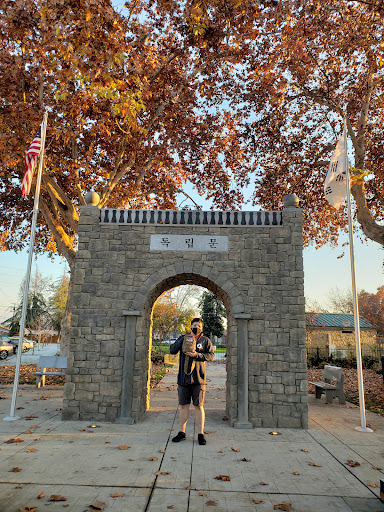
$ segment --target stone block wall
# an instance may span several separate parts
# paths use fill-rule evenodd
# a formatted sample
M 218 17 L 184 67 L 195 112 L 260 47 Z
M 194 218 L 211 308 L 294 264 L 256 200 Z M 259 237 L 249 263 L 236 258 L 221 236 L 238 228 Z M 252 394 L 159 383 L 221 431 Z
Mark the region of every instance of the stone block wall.
M 227 310 L 228 320 L 227 355 L 227 411 L 231 424 L 240 427 L 307 427 L 307 393 L 302 248 L 302 211 L 291 206 L 280 212 L 198 212 L 141 212 L 118 210 L 101 210 L 94 206 L 81 207 L 79 226 L 79 242 L 74 279 L 74 302 L 72 318 L 70 356 L 64 393 L 63 418 L 99 421 L 120 421 L 130 423 L 138 421 L 148 405 L 150 337 L 150 317 L 153 304 L 160 294 L 172 287 L 184 284 L 194 284 L 206 287 L 222 299 Z M 180 235 L 195 239 L 227 237 L 228 250 L 196 250 L 179 248 L 151 249 L 152 235 L 160 235 L 164 238 Z

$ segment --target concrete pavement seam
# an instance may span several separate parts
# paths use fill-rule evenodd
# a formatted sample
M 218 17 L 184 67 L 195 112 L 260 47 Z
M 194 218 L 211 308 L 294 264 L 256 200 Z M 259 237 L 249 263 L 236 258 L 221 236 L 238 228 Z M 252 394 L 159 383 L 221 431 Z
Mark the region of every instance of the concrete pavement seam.
M 147 512 L 149 507 L 151 503 L 152 498 L 156 485 L 158 477 L 158 475 L 155 475 L 155 479 L 152 486 L 146 505 L 143 512 Z M 163 453 L 162 456 L 159 466 L 158 470 L 156 471 L 160 471 L 165 457 L 166 453 Z M 166 443 L 164 452 L 166 452 L 166 450 L 168 446 L 170 438 L 172 434 L 172 431 L 170 430 L 168 438 Z M 173 429 L 175 423 L 178 409 L 178 406 L 176 409 L 174 418 L 172 423 L 172 427 Z
M 378 497 L 372 489 L 368 486 L 355 474 L 347 467 L 347 465 L 341 463 L 328 448 L 319 441 L 313 437 L 311 433 L 309 431 L 309 434 L 313 439 L 316 442 L 321 446 L 340 464 L 353 476 L 368 490 L 371 492 L 376 499 L 380 499 Z M 348 445 L 329 432 L 325 429 L 318 423 L 314 420 L 312 421 L 314 421 L 329 434 L 331 435 L 340 441 L 344 446 L 353 451 L 357 455 L 363 459 L 369 464 L 371 465 L 371 463 L 358 454 Z

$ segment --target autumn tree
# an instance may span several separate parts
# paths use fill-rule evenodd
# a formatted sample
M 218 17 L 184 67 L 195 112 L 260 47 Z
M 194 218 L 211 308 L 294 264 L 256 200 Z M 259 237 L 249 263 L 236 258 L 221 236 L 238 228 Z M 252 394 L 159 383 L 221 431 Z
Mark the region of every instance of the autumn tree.
M 248 159 L 238 138 L 236 121 L 225 113 L 210 109 L 204 100 L 204 87 L 210 67 L 219 63 L 219 49 L 207 46 L 184 27 L 180 16 L 174 20 L 166 11 L 144 2 L 126 2 L 126 14 L 116 12 L 110 1 L 92 0 L 37 2 L 33 0 L 4 0 L 0 7 L 0 80 L 3 85 L 0 94 L 0 157 L 2 177 L 0 189 L 0 241 L 2 250 L 21 250 L 28 241 L 34 186 L 28 199 L 22 201 L 20 190 L 24 155 L 47 109 L 49 114 L 46 149 L 36 243 L 36 251 L 58 252 L 66 258 L 72 275 L 75 262 L 79 208 L 84 202 L 84 193 L 92 189 L 100 194 L 100 207 L 161 208 L 176 208 L 176 197 L 187 180 L 194 183 L 200 193 L 206 192 L 218 207 L 233 208 L 243 200 L 240 188 L 248 182 Z M 64 320 L 63 339 L 70 323 L 71 286 L 66 316 Z
M 374 325 L 378 327 L 378 334 L 383 335 L 384 333 L 384 286 L 378 287 L 376 293 L 372 293 L 362 290 L 358 292 L 359 316 Z M 337 289 L 331 291 L 328 301 L 331 310 L 335 313 L 342 313 L 353 314 L 353 299 L 351 291 L 344 291 Z
M 384 161 L 382 153 L 384 76 L 383 71 L 383 11 L 372 9 L 369 3 L 332 0 L 328 2 L 301 1 L 261 2 L 263 22 L 250 28 L 250 33 L 256 35 L 241 49 L 242 72 L 232 84 L 232 107 L 244 120 L 244 135 L 253 148 L 256 170 L 254 201 L 264 207 L 275 209 L 281 207 L 283 196 L 294 191 L 300 198 L 305 220 L 304 235 L 306 242 L 314 242 L 318 247 L 327 241 L 335 242 L 347 225 L 345 209 L 338 213 L 325 201 L 323 188 L 329 160 L 342 131 L 342 117 L 346 116 L 352 148 L 352 193 L 356 203 L 356 217 L 365 236 L 380 244 L 384 244 L 383 208 L 384 176 Z M 369 180 L 363 178 L 363 173 L 369 171 Z
M 152 317 L 154 338 L 157 338 L 163 340 L 172 336 L 176 337 L 179 333 L 184 332 L 190 328 L 191 321 L 194 315 L 194 311 L 188 308 L 187 304 L 183 304 L 179 305 L 172 296 L 170 292 L 165 292 L 156 302 L 153 307 Z

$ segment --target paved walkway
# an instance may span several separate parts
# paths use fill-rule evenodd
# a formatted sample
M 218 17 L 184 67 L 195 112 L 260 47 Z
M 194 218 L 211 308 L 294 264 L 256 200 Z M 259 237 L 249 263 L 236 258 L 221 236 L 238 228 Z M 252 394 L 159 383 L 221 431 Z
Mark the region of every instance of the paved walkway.
M 310 400 L 310 430 L 279 429 L 280 435 L 270 435 L 270 429 L 237 430 L 230 427 L 225 419 L 225 372 L 222 364 L 210 364 L 208 373 L 211 379 L 207 386 L 206 417 L 207 446 L 198 446 L 192 411 L 187 430 L 187 440 L 177 444 L 170 442 L 178 430 L 175 371 L 170 372 L 152 393 L 151 408 L 140 423 L 131 426 L 109 423 L 101 423 L 61 421 L 60 413 L 62 390 L 51 387 L 40 389 L 21 385 L 17 405 L 22 419 L 11 422 L 0 420 L 0 512 L 18 512 L 22 507 L 35 506 L 38 511 L 88 511 L 98 501 L 105 504 L 104 512 L 176 512 L 273 511 L 275 505 L 286 504 L 284 509 L 298 512 L 367 511 L 384 511 L 384 504 L 378 499 L 379 489 L 375 487 L 383 476 L 384 460 L 384 418 L 371 413 L 366 414 L 368 421 L 376 431 L 366 435 L 353 430 L 359 423 L 359 409 L 354 406 L 326 405 L 323 401 Z M 0 399 L 0 419 L 8 415 L 12 386 L 1 386 Z M 49 501 L 50 495 L 62 495 L 67 501 Z M 345 464 L 349 460 L 360 463 L 355 467 Z M 215 479 L 221 475 L 228 476 L 230 480 Z M 12 438 L 23 442 L 5 443 Z M 122 444 L 130 448 L 119 449 Z

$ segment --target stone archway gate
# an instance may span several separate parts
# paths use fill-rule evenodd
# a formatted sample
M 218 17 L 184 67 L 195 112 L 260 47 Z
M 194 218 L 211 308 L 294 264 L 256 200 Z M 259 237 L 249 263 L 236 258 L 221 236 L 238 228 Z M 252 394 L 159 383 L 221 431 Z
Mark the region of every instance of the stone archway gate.
M 69 364 L 64 392 L 63 419 L 73 420 L 114 421 L 129 423 L 138 421 L 148 406 L 148 388 L 152 306 L 159 295 L 170 288 L 182 284 L 199 284 L 216 293 L 225 302 L 228 318 L 227 364 L 227 414 L 232 425 L 239 428 L 266 427 L 286 427 L 307 428 L 308 422 L 303 271 L 302 213 L 295 195 L 285 197 L 284 210 L 276 212 L 219 212 L 99 209 L 96 203 L 81 207 L 79 226 L 79 246 L 76 260 Z

